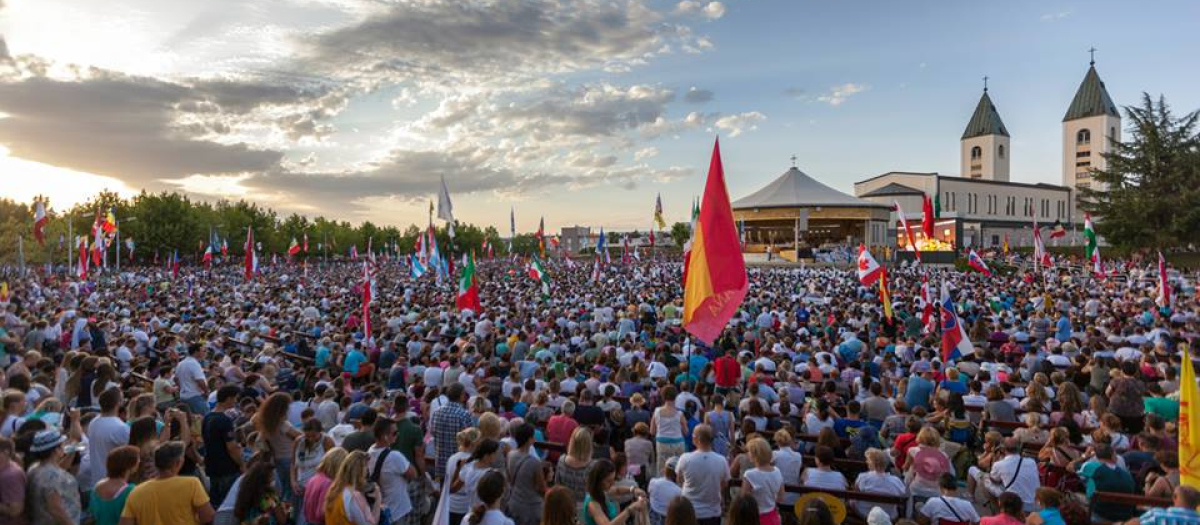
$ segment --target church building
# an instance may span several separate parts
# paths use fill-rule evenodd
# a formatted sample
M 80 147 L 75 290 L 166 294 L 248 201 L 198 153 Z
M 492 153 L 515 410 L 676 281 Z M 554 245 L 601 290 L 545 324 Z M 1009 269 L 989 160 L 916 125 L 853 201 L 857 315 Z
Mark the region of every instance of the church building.
M 863 200 L 892 206 L 899 204 L 914 231 L 918 245 L 923 252 L 964 248 L 998 248 L 1007 240 L 1009 246 L 1032 246 L 1032 224 L 1037 222 L 1048 245 L 1081 243 L 1081 235 L 1075 225 L 1081 225 L 1085 217 L 1078 207 L 1080 188 L 1104 189 L 1092 176 L 1092 171 L 1106 167 L 1103 155 L 1111 150 L 1111 140 L 1120 141 L 1121 117 L 1092 61 L 1062 121 L 1062 167 L 1061 184 L 1014 182 L 1010 180 L 1010 162 L 1013 154 L 1010 135 L 986 86 L 960 139 L 960 176 L 927 172 L 889 172 L 855 183 L 854 195 Z M 939 202 L 941 211 L 933 239 L 924 239 L 919 232 L 924 195 Z M 889 243 L 909 249 L 897 213 L 893 209 L 889 226 Z M 1050 231 L 1056 223 L 1071 231 L 1062 237 L 1050 240 Z

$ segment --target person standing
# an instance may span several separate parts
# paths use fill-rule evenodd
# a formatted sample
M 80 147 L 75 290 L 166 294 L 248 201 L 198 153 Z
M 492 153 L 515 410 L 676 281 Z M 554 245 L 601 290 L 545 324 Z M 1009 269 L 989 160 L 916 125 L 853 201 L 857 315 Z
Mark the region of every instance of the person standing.
M 157 472 L 156 478 L 138 485 L 129 495 L 122 513 L 121 525 L 146 525 L 172 523 L 182 525 L 208 523 L 213 520 L 215 513 L 203 486 L 197 477 L 177 475 L 184 464 L 184 443 L 171 441 L 158 446 L 154 453 L 154 461 Z
M 208 411 L 207 399 L 208 393 L 207 379 L 200 361 L 206 358 L 207 351 L 206 346 L 198 343 L 192 343 L 188 348 L 188 356 L 177 365 L 175 375 L 179 390 L 179 397 L 181 401 L 187 404 L 192 413 L 200 415 L 206 415 Z
M 61 467 L 65 454 L 62 445 L 68 439 L 54 428 L 36 432 L 30 447 L 29 458 L 32 462 L 27 477 L 27 507 L 29 520 L 32 525 L 64 525 L 80 523 L 83 517 L 78 484 L 75 477 Z
M 784 494 L 784 486 L 783 477 L 779 469 L 772 465 L 772 452 L 769 444 L 763 438 L 756 438 L 747 443 L 747 450 L 756 467 L 746 471 L 743 475 L 741 493 L 752 495 L 757 503 L 759 516 L 759 523 L 763 525 L 778 525 L 782 522 L 777 507 Z
M 99 399 L 101 414 L 89 424 L 87 434 L 87 440 L 89 465 L 80 465 L 84 473 L 80 475 L 80 484 L 86 487 L 91 487 L 105 472 L 105 461 L 110 451 L 118 447 L 129 444 L 130 434 L 130 426 L 117 415 L 123 402 L 123 396 L 121 390 L 117 388 L 111 388 L 100 394 Z
M 385 417 L 379 417 L 375 422 L 373 428 L 376 443 L 368 450 L 370 470 L 367 478 L 378 486 L 387 511 L 381 515 L 380 525 L 404 524 L 409 525 L 420 524 L 422 516 L 412 512 L 413 508 L 408 491 L 408 483 L 416 478 L 417 472 L 404 455 L 391 449 L 397 435 L 395 422 Z
M 681 479 L 682 495 L 691 501 L 696 511 L 699 525 L 720 525 L 722 513 L 722 495 L 725 491 L 730 477 L 728 466 L 724 458 L 712 450 L 713 431 L 707 424 L 701 424 L 696 427 L 693 433 L 693 440 L 696 447 L 695 451 L 683 454 L 678 461 L 677 472 Z
M 534 427 L 526 422 L 514 427 L 511 433 L 517 447 L 508 454 L 506 471 L 511 483 L 511 490 L 507 506 L 507 515 L 518 525 L 537 525 L 542 519 L 543 500 L 547 487 L 542 461 L 533 454 L 532 447 L 534 443 Z
M 667 386 L 663 391 L 663 404 L 654 410 L 650 425 L 650 432 L 655 436 L 656 448 L 656 471 L 662 471 L 668 459 L 682 455 L 686 450 L 684 436 L 687 425 L 684 415 L 675 407 L 676 391 L 674 386 Z M 711 439 L 712 435 L 711 427 L 705 425 L 709 430 Z
M 242 391 L 240 387 L 235 385 L 226 385 L 217 390 L 217 404 L 214 410 L 205 416 L 202 422 L 202 436 L 205 448 L 205 472 L 210 480 L 210 499 L 219 506 L 224 500 L 234 482 L 244 469 L 242 454 L 242 450 L 234 435 L 234 421 L 227 413 L 236 407 L 238 394 Z
M 429 427 L 434 440 L 436 458 L 435 475 L 439 478 L 445 478 L 446 462 L 457 450 L 456 437 L 459 431 L 475 425 L 473 419 L 465 407 L 467 394 L 462 384 L 456 382 L 446 388 L 447 403 L 435 411 L 431 417 Z
M 27 522 L 25 512 L 26 482 L 26 474 L 16 460 L 14 442 L 6 438 L 0 438 L 0 525 L 23 525 Z

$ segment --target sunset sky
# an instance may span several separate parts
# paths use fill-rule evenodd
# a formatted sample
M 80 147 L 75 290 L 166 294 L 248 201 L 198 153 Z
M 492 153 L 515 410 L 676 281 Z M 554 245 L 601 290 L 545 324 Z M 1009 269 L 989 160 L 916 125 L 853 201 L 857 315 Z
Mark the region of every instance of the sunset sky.
M 987 75 L 993 99 L 1012 137 L 1014 181 L 1060 183 L 1060 121 L 1087 67 L 1089 47 L 1097 48 L 1095 64 L 1117 105 L 1137 104 L 1142 92 L 1165 96 L 1179 114 L 1200 108 L 1198 2 L 1060 1 L 995 2 L 799 0 L 1 0 L 0 11 L 0 195 L 26 201 L 40 192 L 60 209 L 106 188 L 130 195 L 140 190 L 183 190 L 203 199 L 248 198 L 282 211 L 403 226 L 423 219 L 442 175 L 448 180 L 459 220 L 507 229 L 509 208 L 515 206 L 519 230 L 530 231 L 543 215 L 551 232 L 575 223 L 616 229 L 648 227 L 656 193 L 661 193 L 669 221 L 685 220 L 691 199 L 700 193 L 714 136 L 720 136 L 730 194 L 741 198 L 786 170 L 794 153 L 801 170 L 845 192 L 854 182 L 892 170 L 958 172 L 958 141 Z

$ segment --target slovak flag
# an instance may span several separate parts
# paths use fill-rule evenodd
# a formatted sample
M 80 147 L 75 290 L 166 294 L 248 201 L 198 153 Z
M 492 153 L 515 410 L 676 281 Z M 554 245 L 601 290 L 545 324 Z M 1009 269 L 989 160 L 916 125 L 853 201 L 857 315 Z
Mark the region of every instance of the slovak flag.
M 857 263 L 858 278 L 863 285 L 869 287 L 873 285 L 880 277 L 882 268 L 873 256 L 870 254 L 865 245 L 860 245 L 859 253 Z
M 972 249 L 969 252 L 967 262 L 970 267 L 988 277 L 992 275 L 984 260 Z
M 942 289 L 941 308 L 942 356 L 944 361 L 949 361 L 973 354 L 974 348 L 968 338 L 962 321 L 956 313 L 954 304 L 951 298 L 948 284 L 943 282 Z

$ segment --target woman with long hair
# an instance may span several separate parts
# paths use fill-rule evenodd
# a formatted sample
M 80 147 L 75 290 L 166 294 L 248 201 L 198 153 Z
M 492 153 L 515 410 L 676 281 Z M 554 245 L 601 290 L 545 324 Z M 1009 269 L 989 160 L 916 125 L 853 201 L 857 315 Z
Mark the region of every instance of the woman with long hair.
M 276 468 L 276 473 L 284 500 L 289 501 L 293 496 L 293 485 L 291 481 L 291 464 L 293 460 L 295 440 L 302 434 L 287 422 L 287 413 L 292 400 L 290 394 L 278 392 L 268 397 L 256 413 L 253 422 L 260 443 L 271 452 Z
M 153 453 L 158 444 L 157 420 L 151 416 L 136 418 L 130 424 L 129 445 L 137 447 L 140 452 L 140 468 L 131 476 L 130 481 L 135 484 L 151 480 L 156 477 L 157 470 L 155 469 Z
M 235 501 L 233 514 L 238 523 L 244 524 L 251 523 L 255 525 L 281 525 L 287 523 L 287 515 L 270 478 L 273 474 L 273 466 L 267 463 L 256 463 L 242 477 L 240 487 Z
M 491 470 L 482 476 L 477 485 L 476 496 L 479 502 L 468 515 L 464 523 L 471 525 L 514 525 L 513 521 L 506 516 L 501 509 L 503 496 L 505 492 L 505 479 L 503 473 L 495 470 Z
M 560 486 L 556 486 L 548 491 L 544 498 L 541 525 L 577 525 L 574 499 L 570 490 Z
M 586 427 L 579 427 L 573 432 L 568 444 L 567 453 L 564 457 L 560 458 L 555 468 L 555 484 L 569 488 L 575 499 L 577 512 L 582 509 L 585 496 L 588 473 L 593 463 L 593 446 L 592 434 Z
M 639 495 L 636 501 L 618 513 L 618 505 L 608 499 L 608 492 L 612 489 L 615 482 L 616 470 L 612 462 L 605 460 L 598 460 L 588 474 L 587 487 L 587 494 L 584 500 L 583 525 L 620 525 L 625 523 L 637 513 L 642 512 L 646 506 L 646 501 L 644 497 Z
M 317 525 L 324 525 L 324 502 L 328 492 L 342 464 L 348 456 L 348 452 L 340 447 L 334 447 L 326 452 L 317 467 L 316 472 L 308 481 L 304 488 L 303 497 L 302 514 L 305 522 Z
M 294 447 L 294 454 L 290 476 L 293 484 L 292 491 L 297 496 L 293 498 L 293 504 L 299 506 L 302 502 L 301 497 L 305 492 L 308 481 L 315 475 L 327 451 L 334 448 L 334 442 L 329 436 L 324 434 L 321 422 L 315 418 L 310 418 L 303 423 L 301 435 L 295 439 Z
M 470 459 L 476 443 L 480 441 L 480 431 L 474 427 L 470 427 L 457 433 L 455 438 L 458 449 L 447 461 L 444 476 L 447 481 L 442 484 L 442 489 L 433 520 L 432 525 L 451 525 L 453 517 L 457 517 L 460 522 L 462 518 L 470 509 L 470 495 L 461 489 L 461 484 L 455 489 L 453 481 L 459 478 L 461 469 Z
M 685 441 L 685 433 L 687 429 L 687 422 L 685 416 L 676 409 L 675 402 L 677 391 L 674 386 L 668 386 L 662 389 L 663 403 L 653 411 L 650 422 L 650 433 L 655 436 L 657 470 L 661 471 L 668 459 L 679 456 L 686 452 Z
M 690 500 L 682 496 L 677 496 L 670 501 L 665 518 L 665 525 L 697 525 L 698 523 L 694 507 Z
M 350 453 L 342 464 L 325 498 L 325 525 L 377 525 L 379 521 L 381 498 L 375 495 L 373 503 L 368 503 L 367 495 L 363 492 L 367 489 L 368 454 L 361 451 L 355 451 Z M 371 486 L 372 493 L 378 490 Z
M 500 453 L 500 444 L 495 440 L 483 439 L 475 447 L 470 457 L 462 467 L 458 469 L 457 474 L 452 480 L 450 490 L 455 493 L 465 494 L 468 503 L 467 510 L 476 507 L 480 502 L 477 491 L 478 484 L 486 473 L 495 470 L 490 465 L 494 464 Z M 456 522 L 461 522 L 463 515 L 456 513 L 452 511 L 449 515 L 451 525 Z
M 760 516 L 758 505 L 753 496 L 746 494 L 742 494 L 731 501 L 727 515 L 725 525 L 755 525 L 759 524 Z

